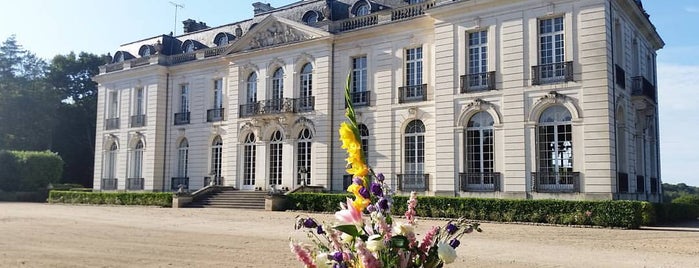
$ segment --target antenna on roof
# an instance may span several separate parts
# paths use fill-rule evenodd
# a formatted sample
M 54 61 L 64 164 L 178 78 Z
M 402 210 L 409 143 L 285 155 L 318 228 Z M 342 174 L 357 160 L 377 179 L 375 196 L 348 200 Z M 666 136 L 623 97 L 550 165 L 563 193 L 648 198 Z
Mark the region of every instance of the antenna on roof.
M 184 5 L 180 4 L 171 1 L 167 1 L 173 6 L 174 6 L 175 10 L 174 23 L 174 27 L 173 36 L 176 36 L 177 20 L 177 10 L 180 8 L 184 8 Z

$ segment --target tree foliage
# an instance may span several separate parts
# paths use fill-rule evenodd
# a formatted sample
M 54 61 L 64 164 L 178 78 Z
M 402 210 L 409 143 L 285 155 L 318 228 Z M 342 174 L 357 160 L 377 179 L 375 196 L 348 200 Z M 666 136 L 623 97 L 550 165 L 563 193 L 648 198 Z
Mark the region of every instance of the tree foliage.
M 663 183 L 662 187 L 663 191 L 663 198 L 664 202 L 672 202 L 676 199 L 685 196 L 694 196 L 699 197 L 699 187 L 688 186 L 684 183 L 679 183 L 675 185 L 673 184 Z

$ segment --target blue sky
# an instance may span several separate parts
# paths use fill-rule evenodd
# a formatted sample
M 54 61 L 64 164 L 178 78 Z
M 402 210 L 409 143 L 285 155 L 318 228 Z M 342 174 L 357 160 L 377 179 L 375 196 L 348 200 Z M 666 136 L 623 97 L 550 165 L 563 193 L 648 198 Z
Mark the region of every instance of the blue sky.
M 171 32 L 177 24 L 177 33 L 182 33 L 181 21 L 190 18 L 205 22 L 210 26 L 216 26 L 250 18 L 252 14 L 252 3 L 258 1 L 226 0 L 180 0 L 172 1 L 184 5 L 177 12 L 177 23 L 175 23 L 175 7 L 166 0 L 130 0 L 108 1 L 80 0 L 21 0 L 0 8 L 0 40 L 4 40 L 14 33 L 20 44 L 40 57 L 49 59 L 58 54 L 84 51 L 99 54 L 116 51 L 120 44 Z M 662 178 L 665 182 L 673 183 L 684 182 L 690 185 L 699 186 L 699 173 L 691 170 L 699 167 L 699 133 L 699 92 L 695 92 L 699 81 L 699 0 L 644 0 L 644 6 L 667 46 L 657 53 L 661 140 Z M 281 0 L 265 1 L 277 7 L 292 3 L 294 0 Z

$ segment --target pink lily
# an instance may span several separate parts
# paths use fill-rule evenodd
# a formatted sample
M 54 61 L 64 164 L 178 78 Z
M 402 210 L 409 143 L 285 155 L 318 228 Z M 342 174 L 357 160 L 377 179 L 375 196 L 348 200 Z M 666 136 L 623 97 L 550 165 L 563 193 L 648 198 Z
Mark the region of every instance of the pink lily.
M 363 222 L 362 216 L 360 211 L 355 208 L 352 204 L 353 201 L 348 197 L 346 204 L 342 203 L 339 205 L 343 208 L 335 213 L 335 217 L 340 221 L 344 223 L 349 224 L 361 225 Z

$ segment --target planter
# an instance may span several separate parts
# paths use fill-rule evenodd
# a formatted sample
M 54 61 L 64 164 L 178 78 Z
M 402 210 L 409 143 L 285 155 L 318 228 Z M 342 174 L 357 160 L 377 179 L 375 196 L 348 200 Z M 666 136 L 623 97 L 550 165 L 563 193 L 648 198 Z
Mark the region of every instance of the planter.
M 285 195 L 279 194 L 275 194 L 271 195 L 267 195 L 265 198 L 265 210 L 268 211 L 285 211 L 287 208 L 287 198 Z

